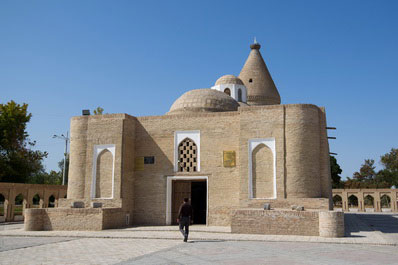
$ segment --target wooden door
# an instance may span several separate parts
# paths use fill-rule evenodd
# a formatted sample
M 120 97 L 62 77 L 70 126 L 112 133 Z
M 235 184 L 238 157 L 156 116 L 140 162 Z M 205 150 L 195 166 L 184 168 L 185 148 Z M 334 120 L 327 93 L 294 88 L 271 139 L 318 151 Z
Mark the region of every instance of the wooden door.
M 176 224 L 176 221 L 180 205 L 183 203 L 183 199 L 186 198 L 191 198 L 191 181 L 178 180 L 174 180 L 173 182 L 172 197 L 172 224 Z

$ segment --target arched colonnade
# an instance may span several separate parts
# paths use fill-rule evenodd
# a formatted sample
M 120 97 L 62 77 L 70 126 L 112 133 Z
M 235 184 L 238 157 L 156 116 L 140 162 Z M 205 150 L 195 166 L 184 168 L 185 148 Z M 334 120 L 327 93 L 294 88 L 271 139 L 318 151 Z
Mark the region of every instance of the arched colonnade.
M 350 211 L 367 212 L 398 212 L 398 203 L 397 199 L 398 189 L 333 189 L 332 192 L 333 196 L 334 210 Z
M 66 198 L 67 186 L 57 185 L 26 184 L 18 183 L 0 183 L 0 222 L 21 221 L 24 219 L 24 212 L 26 208 L 45 208 L 58 207 L 58 198 Z

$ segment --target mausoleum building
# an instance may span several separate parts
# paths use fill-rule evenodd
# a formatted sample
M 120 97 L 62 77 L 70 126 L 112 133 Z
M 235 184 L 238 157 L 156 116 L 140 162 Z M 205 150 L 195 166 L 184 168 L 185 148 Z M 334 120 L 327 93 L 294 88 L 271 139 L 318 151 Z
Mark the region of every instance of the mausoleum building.
M 250 54 L 239 75 L 224 75 L 208 88 L 187 91 L 173 103 L 166 115 L 156 116 L 134 117 L 127 114 L 113 114 L 72 117 L 71 122 L 71 137 L 69 178 L 67 199 L 60 199 L 58 209 L 33 209 L 26 212 L 26 230 L 72 229 L 81 230 L 95 230 L 132 225 L 175 225 L 177 211 L 184 197 L 189 197 L 194 210 L 194 223 L 215 226 L 232 226 L 234 232 L 319 235 L 341 236 L 342 213 L 329 212 L 332 208 L 329 151 L 326 127 L 326 117 L 324 108 L 309 104 L 281 104 L 280 95 L 260 53 L 260 43 L 250 45 Z M 260 230 L 246 230 L 248 222 L 263 224 Z M 266 203 L 271 204 L 271 210 L 263 210 Z M 292 209 L 292 205 L 300 206 L 300 211 Z

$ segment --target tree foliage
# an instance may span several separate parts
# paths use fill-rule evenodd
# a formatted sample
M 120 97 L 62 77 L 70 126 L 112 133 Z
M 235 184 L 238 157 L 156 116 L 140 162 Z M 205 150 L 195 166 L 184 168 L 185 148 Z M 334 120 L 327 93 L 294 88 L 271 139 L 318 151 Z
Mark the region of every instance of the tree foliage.
M 398 149 L 392 148 L 390 152 L 383 155 L 380 160 L 383 169 L 376 172 L 375 161 L 372 159 L 365 159 L 364 163 L 361 166 L 359 172 L 355 172 L 352 178 L 348 178 L 344 183 L 344 188 L 390 188 L 393 186 L 398 186 Z
M 97 108 L 93 110 L 95 116 L 96 115 L 102 115 L 104 110 L 103 108 L 99 107 L 97 107 Z
M 354 172 L 353 177 L 353 179 L 359 182 L 366 183 L 370 183 L 374 181 L 376 177 L 376 173 L 374 163 L 376 162 L 372 159 L 365 159 L 364 164 L 362 164 L 360 169 L 359 172 Z
M 332 179 L 332 188 L 340 188 L 342 187 L 341 178 L 340 174 L 342 173 L 342 169 L 341 168 L 337 162 L 337 160 L 334 156 L 330 156 L 331 177 Z
M 13 101 L 11 101 L 6 104 L 0 104 L 0 182 L 17 182 L 22 183 L 27 182 L 30 177 L 36 173 L 40 172 L 43 168 L 42 163 L 43 158 L 47 157 L 47 153 L 40 151 L 30 149 L 35 146 L 35 141 L 30 141 L 28 133 L 26 131 L 26 127 L 32 116 L 28 111 L 28 104 L 18 104 Z
M 65 170 L 65 184 L 69 183 L 68 182 L 69 166 L 69 155 L 68 153 L 66 157 Z M 62 160 L 58 162 L 58 166 L 60 170 L 61 176 L 61 183 L 62 181 L 62 177 L 64 165 L 64 159 L 62 159 Z
M 390 152 L 385 154 L 386 155 L 381 156 L 381 164 L 383 165 L 384 169 L 385 170 L 382 170 L 381 174 L 384 180 L 387 181 L 391 182 L 391 184 L 397 187 L 398 187 L 398 148 L 392 148 Z
M 58 185 L 62 184 L 62 173 L 61 171 L 57 171 L 51 170 L 48 174 L 45 170 L 41 170 L 41 171 L 34 174 L 28 179 L 28 183 L 35 184 L 47 184 Z

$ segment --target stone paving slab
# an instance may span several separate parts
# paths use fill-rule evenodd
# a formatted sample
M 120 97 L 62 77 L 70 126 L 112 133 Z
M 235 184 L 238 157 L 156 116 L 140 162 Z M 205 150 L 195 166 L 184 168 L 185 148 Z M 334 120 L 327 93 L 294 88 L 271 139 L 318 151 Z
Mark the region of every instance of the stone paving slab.
M 275 264 L 392 264 L 397 264 L 398 256 L 397 246 L 398 240 L 398 215 L 381 216 L 350 213 L 345 215 L 346 238 L 331 238 L 296 236 L 232 234 L 229 227 L 212 227 L 196 225 L 192 226 L 188 244 L 183 242 L 177 226 L 145 226 L 99 231 L 23 231 L 23 224 L 14 224 L 0 225 L 0 264 L 124 264 Z
M 113 264 L 144 255 L 172 247 L 182 243 L 181 241 L 161 240 L 154 240 L 118 239 L 80 238 L 72 240 L 58 239 L 63 242 L 51 242 L 51 240 L 46 243 L 28 247 L 20 247 L 21 243 L 14 249 L 10 249 L 6 251 L 0 251 L 0 264 L 16 264 L 20 265 L 51 264 Z M 44 242 L 49 238 L 41 238 L 40 240 Z M 4 238 L 5 241 L 11 238 Z
M 2 252 L 10 250 L 27 248 L 37 246 L 50 244 L 60 242 L 75 240 L 75 238 L 71 238 L 69 237 L 65 238 L 53 237 L 50 238 L 46 237 L 45 239 L 37 237 L 0 237 L 0 252 Z
M 2 237 L 12 247 L 0 252 L 0 264 L 27 264 L 31 265 L 42 264 L 174 264 L 303 264 L 336 264 L 341 265 L 350 264 L 396 264 L 398 259 L 397 248 L 392 246 L 378 246 L 362 244 L 358 245 L 329 244 L 302 242 L 262 242 L 240 241 L 219 241 L 213 240 L 191 241 L 184 243 L 180 240 L 117 239 L 111 238 L 59 238 L 37 237 L 33 238 L 19 237 Z M 32 240 L 30 246 L 25 245 L 27 239 Z
M 351 244 L 364 244 L 387 245 L 396 245 L 395 242 L 388 241 L 380 234 L 373 231 L 369 232 L 351 233 L 351 237 L 337 238 L 327 238 L 311 236 L 268 235 L 242 234 L 223 233 L 196 231 L 191 230 L 190 237 L 191 240 L 209 240 L 232 241 L 258 241 L 281 242 L 305 242 L 328 243 Z M 172 231 L 163 228 L 155 230 L 158 227 L 153 227 L 152 230 L 140 230 L 138 227 L 132 230 L 124 229 L 120 229 L 97 231 L 25 231 L 21 229 L 8 230 L 0 231 L 0 236 L 15 236 L 38 237 L 63 237 L 86 238 L 104 238 L 127 239 L 156 239 L 181 240 L 181 235 L 178 230 Z
M 191 244 L 184 244 L 173 247 L 130 259 L 119 263 L 120 265 L 137 264 L 224 264 L 231 265 L 240 264 L 244 265 L 251 264 L 287 264 L 291 265 L 296 264 L 306 265 L 335 264 L 341 265 L 356 264 L 397 264 L 398 254 L 396 247 L 388 246 L 354 245 L 331 244 L 286 242 L 235 242 L 225 241 L 223 242 L 195 242 Z

